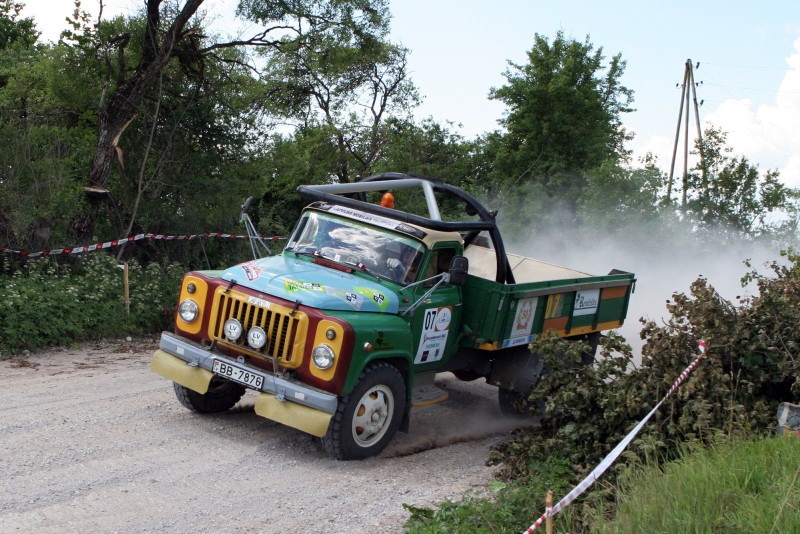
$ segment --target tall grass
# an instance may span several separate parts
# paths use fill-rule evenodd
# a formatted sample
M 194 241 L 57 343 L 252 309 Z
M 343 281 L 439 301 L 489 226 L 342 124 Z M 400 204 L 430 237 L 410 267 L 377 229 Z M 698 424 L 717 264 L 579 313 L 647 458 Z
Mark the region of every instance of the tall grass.
M 57 345 L 69 345 L 76 342 L 130 334 L 155 332 L 171 328 L 183 268 L 177 265 L 162 266 L 154 263 L 143 266 L 134 261 L 129 262 L 130 314 L 125 311 L 123 272 L 111 254 L 95 252 L 73 260 L 66 265 L 50 258 L 31 261 L 11 274 L 0 275 L 0 356 L 5 357 L 22 351 Z
M 598 514 L 594 531 L 601 533 L 719 533 L 736 532 L 781 533 L 800 532 L 800 439 L 771 437 L 730 443 L 721 443 L 714 447 L 693 452 L 684 449 L 680 459 L 666 464 L 660 468 L 655 465 L 630 471 L 619 479 L 618 508 L 614 519 L 606 523 Z

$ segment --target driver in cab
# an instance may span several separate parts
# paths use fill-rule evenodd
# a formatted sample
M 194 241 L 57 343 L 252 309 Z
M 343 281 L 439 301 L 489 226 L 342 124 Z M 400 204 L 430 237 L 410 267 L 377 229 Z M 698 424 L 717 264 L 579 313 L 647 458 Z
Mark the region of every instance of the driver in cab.
M 392 257 L 386 260 L 390 271 L 390 276 L 392 280 L 400 284 L 407 284 L 413 282 L 416 278 L 421 256 L 417 256 L 417 250 L 413 247 L 403 245 L 399 258 Z

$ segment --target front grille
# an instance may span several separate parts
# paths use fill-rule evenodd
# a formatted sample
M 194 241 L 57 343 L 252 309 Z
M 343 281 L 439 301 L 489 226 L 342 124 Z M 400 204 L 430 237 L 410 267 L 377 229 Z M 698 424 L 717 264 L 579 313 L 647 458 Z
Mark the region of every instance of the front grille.
M 232 291 L 227 293 L 219 289 L 209 327 L 213 338 L 222 341 L 227 344 L 267 358 L 277 360 L 281 366 L 293 368 L 298 367 L 302 361 L 302 352 L 307 328 L 308 318 L 301 312 L 293 311 L 270 301 L 268 308 L 248 302 L 248 296 Z M 259 326 L 265 331 L 267 339 L 265 345 L 259 349 L 251 348 L 247 342 L 247 332 L 254 326 Z M 242 325 L 244 334 L 237 340 L 229 340 L 224 337 L 223 324 L 230 318 L 236 318 Z M 257 299 L 262 303 L 267 302 L 262 299 Z M 294 346 L 300 347 L 295 351 Z

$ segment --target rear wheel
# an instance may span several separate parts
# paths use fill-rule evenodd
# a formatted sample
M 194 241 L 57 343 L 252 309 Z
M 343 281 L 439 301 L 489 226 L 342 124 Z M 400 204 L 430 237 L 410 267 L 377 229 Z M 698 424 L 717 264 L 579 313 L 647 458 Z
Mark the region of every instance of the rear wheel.
M 501 413 L 506 416 L 518 418 L 539 417 L 544 417 L 546 404 L 543 400 L 536 403 L 528 399 L 529 395 L 521 393 L 518 391 L 501 388 L 498 388 L 498 403 Z M 533 413 L 535 406 L 537 413 Z
M 174 388 L 178 401 L 185 407 L 193 412 L 202 414 L 215 413 L 225 411 L 231 408 L 241 399 L 245 392 L 246 388 L 240 385 L 224 379 L 214 376 L 211 381 L 207 392 L 202 394 L 174 382 Z
M 377 454 L 384 449 L 394 436 L 400 424 L 406 405 L 406 388 L 404 379 L 396 368 L 384 362 L 377 362 L 368 366 L 363 372 L 352 392 L 341 400 L 330 424 L 327 435 L 322 438 L 323 446 L 328 454 L 341 460 L 363 459 Z

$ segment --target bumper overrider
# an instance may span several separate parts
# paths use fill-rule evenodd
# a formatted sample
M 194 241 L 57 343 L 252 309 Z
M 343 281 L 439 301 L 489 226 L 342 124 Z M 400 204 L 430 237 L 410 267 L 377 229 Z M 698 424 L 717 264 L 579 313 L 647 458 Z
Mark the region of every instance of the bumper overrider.
M 152 357 L 151 366 L 152 371 L 181 385 L 202 394 L 207 392 L 211 380 L 215 375 L 213 368 L 215 360 L 241 367 L 245 367 L 250 374 L 262 377 L 259 397 L 255 405 L 255 412 L 259 415 L 319 437 L 325 435 L 338 403 L 337 396 L 308 386 L 294 380 L 277 376 L 202 347 L 198 344 L 170 332 L 162 332 L 159 348 Z

